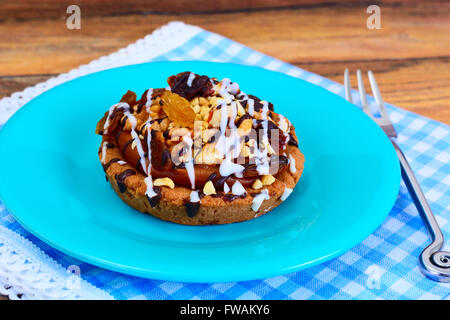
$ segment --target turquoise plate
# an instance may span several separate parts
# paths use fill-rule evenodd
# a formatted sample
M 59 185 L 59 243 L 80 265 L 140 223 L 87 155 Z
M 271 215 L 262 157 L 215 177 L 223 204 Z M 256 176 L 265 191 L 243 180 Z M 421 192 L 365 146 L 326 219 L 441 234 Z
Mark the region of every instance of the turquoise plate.
M 248 66 L 203 62 L 158 62 L 123 67 L 100 72 L 79 78 L 49 90 L 28 103 L 10 119 L 0 132 L 0 197 L 17 220 L 32 233 L 52 246 L 76 258 L 109 269 L 138 276 L 171 281 L 218 282 L 258 279 L 296 271 L 323 262 L 343 253 L 359 243 L 381 224 L 394 204 L 399 189 L 400 177 L 399 165 L 393 147 L 382 131 L 362 112 L 342 98 L 308 82 L 282 74 Z M 186 226 L 169 223 L 139 212 L 124 204 L 107 183 L 97 155 L 101 138 L 93 133 L 97 122 L 111 105 L 119 101 L 123 93 L 130 89 L 140 94 L 149 87 L 165 87 L 167 76 L 187 70 L 236 81 L 244 91 L 273 102 L 276 111 L 288 117 L 295 126 L 301 149 L 306 158 L 305 169 L 299 183 L 287 200 L 268 214 L 250 221 L 219 226 Z

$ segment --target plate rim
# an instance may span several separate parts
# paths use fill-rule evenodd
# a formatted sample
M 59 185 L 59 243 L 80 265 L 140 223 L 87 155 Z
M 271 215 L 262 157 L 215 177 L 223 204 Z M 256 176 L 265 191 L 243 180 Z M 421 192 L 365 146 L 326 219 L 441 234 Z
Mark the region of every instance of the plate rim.
M 142 269 L 127 265 L 120 264 L 111 261 L 107 261 L 91 255 L 82 253 L 77 250 L 70 249 L 60 245 L 34 229 L 21 219 L 20 215 L 12 209 L 2 195 L 0 187 L 0 198 L 6 208 L 20 224 L 23 227 L 29 232 L 50 246 L 68 255 L 84 262 L 98 266 L 113 271 L 140 277 L 165 281 L 175 281 L 205 283 L 222 282 L 247 281 L 265 278 L 293 272 L 317 265 L 343 254 L 360 243 L 377 229 L 381 225 L 388 215 L 395 203 L 401 183 L 400 166 L 397 160 L 395 170 L 398 182 L 394 189 L 397 189 L 397 193 L 392 192 L 391 197 L 385 201 L 385 214 L 379 215 L 377 221 L 373 221 L 369 232 L 362 232 L 359 238 L 327 255 L 312 261 L 305 262 L 280 269 L 272 270 L 272 272 L 256 270 L 250 273 L 240 273 L 238 277 L 224 274 L 211 276 L 210 274 L 201 279 L 184 275 L 180 273 L 175 275 L 166 273 L 156 270 Z M 143 65 L 164 64 L 184 64 L 188 63 L 201 64 L 215 64 L 230 65 L 252 69 L 256 69 L 294 79 L 302 82 L 308 86 L 314 87 L 322 91 L 335 96 L 347 104 L 352 105 L 342 97 L 322 87 L 301 78 L 294 77 L 284 73 L 266 69 L 261 67 L 241 64 L 222 62 L 215 62 L 196 60 L 186 60 L 182 61 L 156 61 L 127 65 L 103 70 L 78 77 L 57 85 L 36 96 L 25 104 L 9 118 L 5 124 L 0 128 L 0 142 L 9 125 L 18 119 L 17 115 L 26 112 L 32 102 L 44 95 L 49 94 L 56 88 L 64 86 L 70 83 L 103 73 L 107 73 L 117 69 L 138 68 Z M 373 124 L 382 134 L 384 139 L 389 139 L 373 121 Z M 361 111 L 361 117 L 366 117 L 371 121 L 371 119 Z M 391 153 L 395 154 L 394 147 L 390 144 Z

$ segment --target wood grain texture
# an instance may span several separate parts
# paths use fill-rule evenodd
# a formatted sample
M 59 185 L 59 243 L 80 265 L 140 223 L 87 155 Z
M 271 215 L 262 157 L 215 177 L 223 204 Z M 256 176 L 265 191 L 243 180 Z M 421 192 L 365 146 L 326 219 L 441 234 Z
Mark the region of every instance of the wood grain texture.
M 47 0 L 37 7 L 35 0 L 25 0 L 0 6 L 0 11 L 3 18 L 0 23 L 0 97 L 7 95 L 116 50 L 150 33 L 156 28 L 170 21 L 181 20 L 221 34 L 262 52 L 342 83 L 343 70 L 347 67 L 352 71 L 358 68 L 365 70 L 372 69 L 376 75 L 385 100 L 401 107 L 450 124 L 450 39 L 448 35 L 450 31 L 450 3 L 437 1 L 429 2 L 389 2 L 380 4 L 382 30 L 369 30 L 366 26 L 366 3 L 351 1 L 343 5 L 334 3 L 303 0 L 271 1 L 216 1 L 214 5 L 207 1 L 200 11 L 201 1 L 195 0 L 189 14 L 180 14 L 187 2 L 178 2 L 178 7 L 172 2 L 155 2 L 153 7 L 141 1 L 134 2 L 125 12 L 122 3 L 98 0 L 91 2 L 82 13 L 81 30 L 67 30 L 65 23 L 65 7 L 59 2 Z M 150 6 L 151 10 L 144 10 L 143 5 Z M 29 12 L 20 14 L 17 10 Z M 52 12 L 60 12 L 56 17 Z
M 111 0 L 23 0 L 19 1 L 8 1 L 1 6 L 5 10 L 0 11 L 0 20 L 20 20 L 54 18 L 58 18 L 63 17 L 67 7 L 72 4 L 76 4 L 81 7 L 86 17 L 135 14 L 135 13 L 146 14 L 177 14 L 181 15 L 190 14 L 215 13 L 240 12 L 247 11 L 258 11 L 270 9 L 291 8 L 308 8 L 329 6 L 327 7 L 342 5 L 349 6 L 365 4 L 377 4 L 381 1 L 344 0 L 346 1 L 319 0 L 217 0 L 213 1 L 197 0 L 135 0 L 131 1 Z M 382 2 L 391 4 L 395 4 L 399 0 L 390 0 Z M 412 2 L 417 2 L 414 0 L 402 0 L 403 3 Z

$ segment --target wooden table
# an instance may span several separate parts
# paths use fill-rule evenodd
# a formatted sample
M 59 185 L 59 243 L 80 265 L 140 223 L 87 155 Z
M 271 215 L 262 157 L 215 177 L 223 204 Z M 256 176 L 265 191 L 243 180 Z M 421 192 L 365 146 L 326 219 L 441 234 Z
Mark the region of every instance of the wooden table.
M 384 99 L 388 102 L 450 125 L 450 3 L 446 1 L 372 1 L 381 7 L 381 29 L 369 30 L 366 25 L 368 3 L 359 1 L 347 0 L 341 5 L 331 1 L 295 0 L 217 0 L 213 1 L 187 0 L 146 1 L 140 0 L 129 3 L 118 1 L 96 0 L 59 1 L 55 0 L 30 0 L 0 2 L 0 98 L 117 50 L 143 37 L 169 21 L 180 20 L 223 35 L 269 55 L 342 83 L 343 71 L 347 66 L 352 72 L 359 68 L 374 70 Z M 81 30 L 67 30 L 66 25 L 66 7 L 74 2 L 81 7 Z M 351 81 L 356 82 L 353 74 Z
M 347 67 L 353 71 L 358 68 L 374 70 L 385 100 L 398 106 L 443 122 L 450 124 L 450 3 L 446 1 L 387 1 L 381 4 L 377 1 L 381 10 L 381 30 L 370 30 L 366 27 L 367 5 L 356 1 L 347 1 L 341 5 L 327 1 L 299 0 L 229 0 L 203 1 L 195 0 L 137 1 L 127 4 L 117 1 L 96 0 L 86 1 L 26 0 L 18 1 L 9 0 L 0 3 L 0 98 L 114 51 L 150 33 L 156 28 L 170 21 L 181 20 L 221 34 L 262 52 L 342 83 L 343 70 Z M 66 25 L 66 7 L 73 2 L 81 6 L 81 30 L 67 30 Z

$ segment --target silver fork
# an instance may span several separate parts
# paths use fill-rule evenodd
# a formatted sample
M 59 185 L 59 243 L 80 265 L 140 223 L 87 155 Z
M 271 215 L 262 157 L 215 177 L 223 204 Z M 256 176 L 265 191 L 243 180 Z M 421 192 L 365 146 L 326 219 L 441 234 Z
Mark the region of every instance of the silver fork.
M 384 105 L 379 89 L 372 71 L 368 72 L 371 88 L 381 117 L 374 117 L 367 102 L 365 90 L 361 71 L 357 69 L 357 75 L 358 87 L 361 99 L 362 110 L 379 125 L 389 138 L 395 149 L 400 162 L 402 178 L 428 231 L 432 241 L 422 252 L 419 258 L 419 263 L 422 271 L 426 276 L 435 281 L 446 282 L 450 282 L 450 252 L 440 251 L 444 243 L 444 237 L 415 176 L 406 158 L 396 142 L 397 134 L 390 120 Z M 351 88 L 348 68 L 344 74 L 345 96 L 348 101 L 352 103 Z

